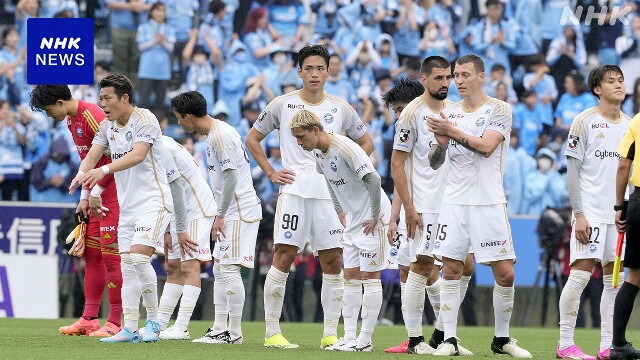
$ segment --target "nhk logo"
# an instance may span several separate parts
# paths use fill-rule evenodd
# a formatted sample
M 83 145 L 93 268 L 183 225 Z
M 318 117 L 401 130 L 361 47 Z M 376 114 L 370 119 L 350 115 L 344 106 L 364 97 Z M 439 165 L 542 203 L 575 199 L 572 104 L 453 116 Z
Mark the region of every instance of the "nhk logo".
M 43 84 L 66 84 L 70 85 L 93 84 L 94 43 L 93 34 L 94 27 L 92 19 L 78 18 L 70 19 L 64 18 L 29 18 L 27 22 L 27 82 L 32 85 Z

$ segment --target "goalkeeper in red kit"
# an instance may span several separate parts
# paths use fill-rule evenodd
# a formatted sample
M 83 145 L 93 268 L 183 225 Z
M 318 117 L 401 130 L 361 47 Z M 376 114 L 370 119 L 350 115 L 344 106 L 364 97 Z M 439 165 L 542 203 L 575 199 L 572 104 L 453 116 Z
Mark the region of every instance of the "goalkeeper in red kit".
M 85 305 L 82 317 L 70 326 L 64 326 L 59 329 L 60 333 L 68 335 L 84 335 L 102 337 L 112 336 L 121 330 L 122 305 L 121 297 L 122 279 L 120 257 L 118 250 L 117 233 L 119 210 L 115 181 L 112 174 L 108 174 L 91 189 L 83 187 L 79 204 L 76 211 L 83 215 L 75 217 L 87 219 L 85 236 L 77 236 L 70 253 L 77 256 L 84 256 L 86 262 L 84 290 L 85 294 Z M 67 85 L 37 85 L 31 94 L 30 105 L 35 110 L 44 110 L 46 114 L 57 121 L 66 121 L 81 159 L 84 159 L 89 150 L 100 123 L 106 118 L 105 112 L 97 105 L 73 98 Z M 106 324 L 100 328 L 98 317 L 98 312 L 105 287 L 108 287 L 109 315 Z M 111 163 L 110 158 L 104 154 L 95 168 Z

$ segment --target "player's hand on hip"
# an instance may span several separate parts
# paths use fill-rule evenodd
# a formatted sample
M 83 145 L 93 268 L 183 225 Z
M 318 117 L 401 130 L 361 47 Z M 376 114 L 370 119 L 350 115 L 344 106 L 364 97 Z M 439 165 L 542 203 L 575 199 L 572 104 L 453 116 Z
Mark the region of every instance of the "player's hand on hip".
M 190 239 L 189 234 L 185 232 L 178 234 L 178 241 L 180 246 L 180 250 L 181 256 L 184 260 L 186 254 L 193 258 L 193 252 L 198 252 L 198 243 L 197 243 Z
M 82 184 L 87 186 L 91 188 L 105 176 L 105 174 L 101 167 L 96 169 L 93 169 L 85 174 L 82 178 L 81 181 Z
M 225 233 L 224 232 L 224 217 L 222 217 L 216 216 L 213 227 L 212 226 L 211 237 L 214 242 L 221 240 L 226 237 Z
M 76 213 L 82 212 L 86 217 L 88 214 L 89 205 L 89 201 L 86 199 L 81 199 L 78 204 L 77 208 L 76 209 Z
M 295 174 L 293 171 L 286 169 L 282 169 L 278 171 L 274 171 L 270 176 L 269 174 L 269 179 L 275 184 L 281 185 L 290 184 L 294 182 L 295 180 Z
M 387 234 L 387 238 L 390 245 L 394 245 L 394 243 L 397 237 L 397 225 L 395 221 L 391 221 L 389 224 Z
M 367 220 L 363 222 L 363 234 L 367 235 L 371 234 L 372 236 L 374 233 L 374 231 L 378 221 L 373 219 L 371 220 Z
M 622 214 L 623 210 L 617 210 L 615 216 L 615 222 L 617 230 L 620 233 L 624 233 L 626 230 L 626 220 L 622 220 Z
M 165 232 L 164 235 L 164 248 L 165 262 L 168 262 L 169 259 L 168 254 L 169 256 L 169 252 L 172 248 L 172 238 L 170 232 Z
M 586 244 L 589 242 L 590 234 L 590 228 L 589 223 L 583 213 L 581 213 L 576 215 L 576 218 L 573 229 L 576 239 L 581 243 Z
M 346 215 L 343 210 L 338 215 L 339 220 L 342 225 L 342 226 L 346 228 Z

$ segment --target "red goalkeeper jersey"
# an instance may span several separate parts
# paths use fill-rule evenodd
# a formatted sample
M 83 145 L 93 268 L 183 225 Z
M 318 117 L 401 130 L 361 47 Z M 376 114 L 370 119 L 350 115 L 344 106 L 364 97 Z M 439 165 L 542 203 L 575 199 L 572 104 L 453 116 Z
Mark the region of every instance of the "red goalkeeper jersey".
M 80 100 L 79 101 L 77 113 L 74 117 L 67 117 L 67 124 L 77 148 L 80 158 L 84 160 L 91 146 L 95 135 L 102 121 L 107 121 L 105 112 L 97 105 Z M 109 174 L 97 183 L 105 189 L 101 196 L 103 203 L 118 202 L 117 193 L 113 174 Z M 97 163 L 96 168 L 111 163 L 111 158 L 104 154 Z

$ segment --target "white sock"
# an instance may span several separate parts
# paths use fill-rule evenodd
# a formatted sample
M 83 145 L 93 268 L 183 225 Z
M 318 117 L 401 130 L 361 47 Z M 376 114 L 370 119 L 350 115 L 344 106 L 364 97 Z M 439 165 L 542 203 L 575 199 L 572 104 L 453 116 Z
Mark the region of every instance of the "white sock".
M 131 261 L 136 270 L 140 285 L 142 296 L 142 301 L 147 313 L 147 320 L 157 321 L 158 317 L 158 301 L 157 276 L 153 267 L 150 262 L 151 258 L 145 255 L 137 253 L 133 253 L 131 256 Z
M 405 287 L 404 299 L 405 301 L 405 325 L 409 337 L 415 337 L 422 336 L 422 315 L 424 311 L 425 296 L 425 289 L 427 278 L 410 270 Z
M 460 282 L 460 302 L 462 303 L 466 295 L 469 283 L 471 279 L 471 276 L 468 276 L 462 275 Z
M 460 280 L 443 280 L 440 293 L 440 312 L 442 319 L 444 331 L 444 336 L 445 340 L 456 336 L 457 328 L 457 322 L 460 305 Z
M 282 272 L 277 269 L 272 265 L 267 274 L 264 286 L 264 305 L 266 329 L 265 337 L 268 338 L 281 332 L 279 321 L 281 315 L 285 292 L 288 273 Z
M 177 318 L 175 324 L 178 329 L 182 331 L 187 331 L 188 329 L 189 322 L 198 299 L 202 288 L 190 285 L 185 285 L 183 291 L 182 299 L 181 300 Z
M 226 295 L 229 313 L 229 331 L 234 339 L 242 336 L 241 323 L 243 313 L 243 309 L 245 301 L 245 288 L 241 277 L 239 265 L 221 265 L 222 279 L 226 286 Z
M 433 309 L 436 321 L 435 324 L 435 328 L 441 331 L 443 330 L 442 320 L 440 316 L 440 293 L 442 282 L 442 278 L 439 277 L 438 280 L 431 285 L 426 286 L 427 295 Z
M 560 349 L 564 349 L 570 346 L 574 345 L 574 334 L 581 295 L 591 276 L 591 272 L 576 270 L 571 270 L 569 277 L 562 291 L 559 303 L 560 321 L 560 341 L 559 345 Z
M 128 330 L 133 333 L 138 331 L 139 308 L 141 292 L 138 277 L 135 269 L 131 261 L 130 253 L 121 254 L 121 269 L 123 282 L 121 295 L 122 299 L 124 326 Z
M 227 298 L 225 292 L 225 286 L 223 282 L 219 264 L 214 264 L 214 286 L 213 291 L 214 313 L 214 318 L 213 329 L 216 334 L 227 331 L 228 309 Z
M 371 344 L 372 335 L 379 316 L 383 300 L 381 280 L 379 279 L 370 279 L 368 280 L 363 280 L 364 293 L 362 305 L 362 325 L 359 335 L 357 339 L 358 347 L 363 347 Z
M 183 292 L 183 286 L 178 284 L 166 282 L 164 286 L 162 294 L 160 300 L 158 310 L 158 321 L 160 325 L 161 330 L 166 329 L 175 308 Z
M 344 293 L 344 280 L 342 272 L 339 274 L 323 274 L 323 280 L 321 292 L 321 302 L 323 307 L 324 317 L 324 324 L 323 337 L 332 336 L 337 336 L 337 327 L 341 313 Z
M 603 278 L 604 288 L 601 297 L 600 311 L 601 315 L 601 332 L 600 349 L 604 349 L 608 348 L 612 345 L 613 329 L 613 316 L 615 299 L 618 292 L 619 288 L 613 288 L 612 279 L 613 281 L 613 275 L 604 275 Z M 622 271 L 619 275 L 619 283 L 624 283 L 624 274 Z
M 344 323 L 344 338 L 348 340 L 355 340 L 356 338 L 358 316 L 363 302 L 362 288 L 363 280 L 344 280 L 344 298 L 342 312 Z
M 503 287 L 494 282 L 493 297 L 493 302 L 495 322 L 495 337 L 509 337 L 509 327 L 513 309 L 515 289 L 513 285 L 509 287 Z

